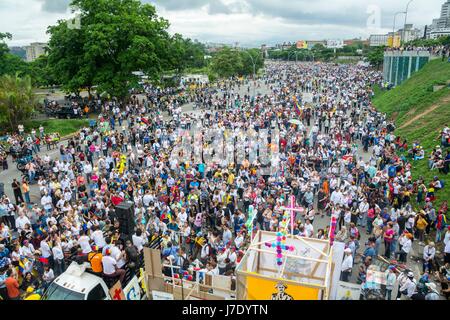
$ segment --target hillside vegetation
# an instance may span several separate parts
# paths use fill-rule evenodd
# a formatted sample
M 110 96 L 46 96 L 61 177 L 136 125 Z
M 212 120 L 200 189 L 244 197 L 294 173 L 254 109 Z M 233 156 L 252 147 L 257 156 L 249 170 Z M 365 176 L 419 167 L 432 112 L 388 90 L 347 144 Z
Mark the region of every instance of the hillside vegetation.
M 439 59 L 431 61 L 404 83 L 389 91 L 375 90 L 374 104 L 379 111 L 387 113 L 389 117 L 395 121 L 397 129 L 395 133 L 396 135 L 407 139 L 410 148 L 415 140 L 425 149 L 425 159 L 417 161 L 410 159 L 413 165 L 413 178 L 424 177 L 427 184 L 436 175 L 445 183 L 445 189 L 436 193 L 437 200 L 436 204 L 440 205 L 443 200 L 450 200 L 450 180 L 447 175 L 439 174 L 437 169 L 432 171 L 428 168 L 428 158 L 434 147 L 440 144 L 440 133 L 444 127 L 450 125 L 450 88 L 447 86 L 439 91 L 433 92 L 433 85 L 446 85 L 450 78 L 450 63 Z

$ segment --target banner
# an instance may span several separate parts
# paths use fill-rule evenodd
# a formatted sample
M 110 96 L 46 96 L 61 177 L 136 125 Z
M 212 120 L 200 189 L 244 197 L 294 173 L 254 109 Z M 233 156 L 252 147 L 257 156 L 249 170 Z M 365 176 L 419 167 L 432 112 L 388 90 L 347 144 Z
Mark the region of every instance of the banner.
M 320 289 L 287 283 L 285 283 L 281 280 L 270 280 L 257 277 L 247 276 L 246 278 L 247 300 L 318 300 L 319 298 Z
M 128 284 L 123 290 L 126 300 L 141 300 L 141 290 L 138 279 L 135 275 Z

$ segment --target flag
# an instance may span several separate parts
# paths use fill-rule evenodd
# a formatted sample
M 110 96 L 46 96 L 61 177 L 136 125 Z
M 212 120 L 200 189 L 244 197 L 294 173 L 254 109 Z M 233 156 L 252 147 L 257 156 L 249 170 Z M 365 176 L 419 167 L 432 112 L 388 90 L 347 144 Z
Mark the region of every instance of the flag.
M 18 266 L 20 274 L 24 274 L 25 268 L 25 263 L 29 260 L 26 258 L 21 259 L 19 260 L 19 264 Z
M 297 98 L 294 95 L 293 101 L 294 99 L 294 110 L 299 117 L 302 115 L 302 111 L 299 105 Z

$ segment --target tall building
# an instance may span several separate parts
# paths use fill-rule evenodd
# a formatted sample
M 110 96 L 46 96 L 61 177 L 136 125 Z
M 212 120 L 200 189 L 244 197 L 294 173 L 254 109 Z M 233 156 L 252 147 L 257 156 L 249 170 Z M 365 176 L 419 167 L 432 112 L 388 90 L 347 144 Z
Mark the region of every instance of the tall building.
M 398 32 L 400 33 L 402 42 L 408 42 L 422 37 L 423 35 L 423 31 L 419 29 L 415 28 L 413 28 L 413 24 L 406 24 L 404 28 L 400 29 Z
M 31 43 L 30 45 L 25 47 L 26 51 L 26 60 L 27 62 L 31 62 L 35 60 L 40 56 L 45 54 L 45 48 L 47 47 L 47 43 L 43 43 L 35 42 L 36 43 Z
M 450 0 L 448 0 L 441 6 L 441 13 L 439 18 L 433 20 L 431 25 L 427 26 L 427 30 L 426 35 L 427 38 L 435 39 L 442 36 L 446 36 L 450 35 Z

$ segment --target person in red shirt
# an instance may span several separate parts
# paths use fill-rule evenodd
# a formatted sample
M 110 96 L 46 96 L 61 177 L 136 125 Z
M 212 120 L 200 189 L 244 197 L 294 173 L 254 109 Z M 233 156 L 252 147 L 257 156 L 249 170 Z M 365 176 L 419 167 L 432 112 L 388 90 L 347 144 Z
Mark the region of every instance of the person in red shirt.
M 8 278 L 4 281 L 5 286 L 6 286 L 8 297 L 11 300 L 19 300 L 20 296 L 19 284 L 17 280 L 12 275 L 12 271 L 10 268 L 7 272 L 7 274 Z
M 111 198 L 111 200 L 115 207 L 116 206 L 120 204 L 120 203 L 124 201 L 124 199 L 119 196 L 120 195 L 114 194 L 113 195 Z

